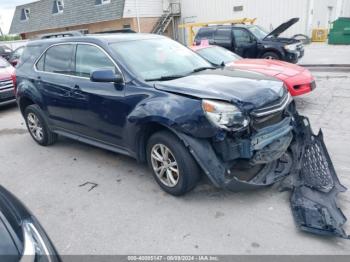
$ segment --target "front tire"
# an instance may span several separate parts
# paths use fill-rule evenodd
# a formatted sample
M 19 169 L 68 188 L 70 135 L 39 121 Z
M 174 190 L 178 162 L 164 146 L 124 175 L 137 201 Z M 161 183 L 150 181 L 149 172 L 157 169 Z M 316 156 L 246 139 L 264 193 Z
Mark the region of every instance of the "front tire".
M 267 52 L 265 53 L 264 53 L 262 57 L 263 59 L 276 60 L 280 60 L 280 58 L 278 54 L 274 52 Z
M 38 143 L 39 145 L 46 146 L 50 145 L 56 142 L 57 138 L 57 134 L 54 133 L 50 131 L 46 122 L 42 111 L 38 105 L 31 105 L 27 107 L 26 107 L 24 115 L 26 123 L 27 128 L 34 141 Z
M 188 150 L 180 140 L 176 136 L 169 132 L 165 131 L 161 131 L 152 135 L 148 142 L 147 149 L 147 157 L 148 163 L 153 173 L 153 175 L 156 181 L 163 190 L 171 195 L 178 196 L 182 195 L 192 190 L 196 185 L 200 177 L 200 170 L 197 164 Z

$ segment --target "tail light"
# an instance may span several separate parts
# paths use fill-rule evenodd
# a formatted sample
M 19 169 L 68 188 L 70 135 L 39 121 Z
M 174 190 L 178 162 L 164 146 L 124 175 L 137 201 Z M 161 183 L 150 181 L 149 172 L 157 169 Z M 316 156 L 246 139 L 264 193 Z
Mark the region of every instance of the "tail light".
M 17 89 L 16 82 L 16 75 L 14 74 L 12 74 L 11 77 L 13 84 L 14 88 L 14 92 L 16 96 L 17 91 L 16 93 Z

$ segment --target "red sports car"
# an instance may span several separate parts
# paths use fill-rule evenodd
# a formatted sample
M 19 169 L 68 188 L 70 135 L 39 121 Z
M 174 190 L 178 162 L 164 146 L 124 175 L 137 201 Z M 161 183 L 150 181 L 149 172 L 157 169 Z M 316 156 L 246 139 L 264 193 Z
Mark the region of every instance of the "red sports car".
M 15 91 L 14 91 L 16 79 L 14 67 L 9 64 L 6 60 L 1 57 L 0 58 L 0 106 L 11 103 L 15 102 Z
M 201 44 L 203 45 L 193 46 L 190 48 L 215 66 L 225 65 L 223 66 L 231 66 L 235 68 L 253 71 L 261 73 L 278 78 L 284 82 L 288 88 L 292 96 L 298 96 L 312 91 L 316 86 L 314 78 L 308 70 L 300 66 L 293 64 L 277 60 L 257 59 L 244 59 L 228 50 L 218 46 Z

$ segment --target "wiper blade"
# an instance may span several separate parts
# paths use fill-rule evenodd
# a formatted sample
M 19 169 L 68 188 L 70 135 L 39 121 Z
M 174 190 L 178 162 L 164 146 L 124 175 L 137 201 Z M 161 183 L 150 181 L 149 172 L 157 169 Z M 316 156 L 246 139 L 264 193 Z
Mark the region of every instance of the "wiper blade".
M 210 69 L 214 70 L 212 69 L 217 69 L 214 67 L 201 67 L 194 69 L 193 72 L 194 73 L 206 70 Z
M 168 76 L 163 76 L 156 78 L 145 79 L 145 81 L 164 81 L 171 80 L 184 77 L 187 75 L 170 75 Z

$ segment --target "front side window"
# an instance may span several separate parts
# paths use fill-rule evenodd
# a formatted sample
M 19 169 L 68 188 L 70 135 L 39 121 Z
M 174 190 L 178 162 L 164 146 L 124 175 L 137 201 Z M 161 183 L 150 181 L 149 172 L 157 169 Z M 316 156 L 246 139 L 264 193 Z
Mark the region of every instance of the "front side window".
M 63 44 L 61 45 L 54 46 L 50 48 L 49 48 L 45 54 L 45 59 L 43 67 L 43 71 L 48 72 L 56 73 L 65 74 L 71 75 L 73 72 L 73 61 L 74 49 L 74 45 L 70 44 Z
M 162 79 L 169 77 L 180 77 L 185 76 L 191 73 L 196 69 L 206 67 L 211 67 L 211 65 L 204 59 L 189 49 L 179 43 L 167 38 L 152 38 L 150 39 L 146 39 L 134 41 L 129 41 L 113 43 L 110 44 L 111 48 L 116 54 L 132 72 L 147 81 Z
M 111 69 L 115 72 L 115 65 L 107 55 L 101 50 L 95 46 L 78 44 L 76 52 L 76 64 L 75 75 L 82 77 L 90 77 L 91 72 L 100 69 Z
M 235 40 L 236 45 L 251 43 L 253 40 L 249 33 L 246 30 L 242 29 L 234 29 L 233 32 Z
M 263 39 L 268 35 L 267 31 L 262 28 L 259 26 L 252 26 L 248 28 L 251 33 L 257 38 L 259 39 Z
M 215 65 L 219 65 L 228 63 L 241 59 L 241 57 L 224 48 L 217 46 L 211 46 L 213 47 L 208 47 L 200 49 L 197 52 L 198 54 L 207 60 L 211 63 Z

